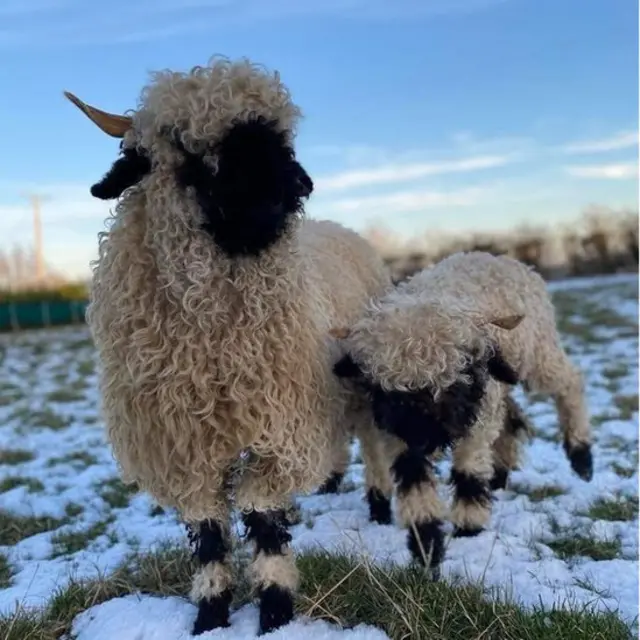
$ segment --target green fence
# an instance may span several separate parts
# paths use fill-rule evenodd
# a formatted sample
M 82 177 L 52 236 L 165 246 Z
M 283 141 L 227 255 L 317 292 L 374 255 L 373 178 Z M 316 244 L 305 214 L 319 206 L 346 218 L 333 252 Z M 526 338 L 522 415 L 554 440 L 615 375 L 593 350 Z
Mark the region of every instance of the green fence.
M 15 331 L 23 329 L 40 328 L 73 324 L 85 322 L 85 314 L 88 301 L 84 300 L 44 300 L 40 301 L 18 301 L 0 302 L 0 332 Z

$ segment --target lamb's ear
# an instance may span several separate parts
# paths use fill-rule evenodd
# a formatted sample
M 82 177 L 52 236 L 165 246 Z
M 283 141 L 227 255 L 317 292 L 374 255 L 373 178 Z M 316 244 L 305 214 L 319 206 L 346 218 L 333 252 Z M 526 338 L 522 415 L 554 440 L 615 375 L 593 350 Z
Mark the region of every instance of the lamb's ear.
M 495 347 L 494 352 L 488 361 L 487 365 L 489 374 L 495 379 L 506 384 L 513 385 L 517 385 L 519 382 L 518 374 L 504 358 L 499 348 Z
M 91 193 L 94 197 L 105 200 L 117 198 L 128 188 L 139 182 L 151 169 L 151 163 L 148 157 L 140 153 L 136 148 L 124 149 L 122 157 L 115 161 L 111 168 L 105 175 L 102 180 L 91 187 Z
M 333 371 L 336 376 L 340 378 L 361 378 L 363 375 L 362 371 L 358 364 L 355 363 L 350 354 L 345 354 L 334 366 Z
M 497 327 L 506 330 L 512 330 L 516 328 L 523 321 L 525 316 L 522 314 L 512 314 L 514 315 L 496 316 L 492 318 L 487 323 Z
M 346 339 L 350 334 L 350 328 L 343 326 L 341 327 L 334 327 L 329 330 L 329 334 L 333 337 L 339 339 Z

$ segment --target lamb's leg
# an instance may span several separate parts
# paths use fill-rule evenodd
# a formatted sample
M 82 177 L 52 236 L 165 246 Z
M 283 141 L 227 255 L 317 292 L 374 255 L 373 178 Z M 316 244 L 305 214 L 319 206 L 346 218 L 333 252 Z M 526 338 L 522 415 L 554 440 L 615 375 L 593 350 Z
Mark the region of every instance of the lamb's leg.
M 490 482 L 490 488 L 494 490 L 506 488 L 510 471 L 515 470 L 519 462 L 522 443 L 531 435 L 531 429 L 527 418 L 521 408 L 511 395 L 506 395 L 505 400 L 505 407 L 506 411 L 502 429 L 493 446 L 494 462 L 493 475 Z
M 397 486 L 398 518 L 402 525 L 409 529 L 408 538 L 408 547 L 414 560 L 429 568 L 434 579 L 440 576 L 440 565 L 444 556 L 444 537 L 442 526 L 444 507 L 437 493 L 437 482 L 432 465 L 422 451 L 406 450 L 397 456 L 392 467 Z
M 229 537 L 226 529 L 228 524 L 221 520 L 207 520 L 188 524 L 189 536 L 195 548 L 194 555 L 199 565 L 192 582 L 191 599 L 199 608 L 192 632 L 194 636 L 216 628 L 229 627 L 229 609 L 232 598 L 232 573 L 229 560 Z
M 492 446 L 502 422 L 493 429 L 482 423 L 478 422 L 470 431 L 468 435 L 454 444 L 452 457 L 453 463 L 450 480 L 454 488 L 454 495 L 451 513 L 451 519 L 454 526 L 454 537 L 474 536 L 480 533 L 488 523 L 491 513 L 491 499 L 490 482 L 493 475 L 493 451 Z
M 394 459 L 394 451 L 399 450 L 400 440 L 394 443 L 389 436 L 377 428 L 370 416 L 363 414 L 356 424 L 356 434 L 360 442 L 360 449 L 365 470 L 365 485 L 367 490 L 366 497 L 369 508 L 369 520 L 381 524 L 392 524 L 391 500 L 393 493 L 393 479 L 391 473 L 391 463 Z
M 559 344 L 552 349 L 545 350 L 544 358 L 540 357 L 537 369 L 530 375 L 529 386 L 536 391 L 552 395 L 556 405 L 561 429 L 563 433 L 564 448 L 573 470 L 585 481 L 591 481 L 593 474 L 593 463 L 591 447 L 591 432 L 582 374 L 572 363 Z

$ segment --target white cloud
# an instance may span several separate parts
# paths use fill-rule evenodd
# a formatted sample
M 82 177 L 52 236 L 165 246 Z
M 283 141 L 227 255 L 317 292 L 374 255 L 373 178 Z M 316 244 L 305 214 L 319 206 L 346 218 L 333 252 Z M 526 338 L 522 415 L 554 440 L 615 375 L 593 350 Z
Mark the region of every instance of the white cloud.
M 314 180 L 316 191 L 321 192 L 336 191 L 359 187 L 395 183 L 413 180 L 433 175 L 464 172 L 498 167 L 506 165 L 511 159 L 507 156 L 496 156 L 482 156 L 457 160 L 426 163 L 397 164 L 368 169 L 347 171 L 324 177 L 320 177 Z
M 575 142 L 564 145 L 561 149 L 564 153 L 571 154 L 580 154 L 601 153 L 638 146 L 638 130 L 635 131 L 623 131 L 601 139 Z
M 570 176 L 583 179 L 594 179 L 617 180 L 638 177 L 638 165 L 635 163 L 613 163 L 615 164 L 593 165 L 571 166 L 565 167 L 565 170 Z

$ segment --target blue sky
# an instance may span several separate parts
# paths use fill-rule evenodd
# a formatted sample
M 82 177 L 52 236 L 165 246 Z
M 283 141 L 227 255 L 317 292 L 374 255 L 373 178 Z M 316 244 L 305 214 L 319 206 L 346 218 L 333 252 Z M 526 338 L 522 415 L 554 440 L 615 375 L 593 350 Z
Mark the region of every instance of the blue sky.
M 298 155 L 317 185 L 307 210 L 313 217 L 328 217 L 359 229 L 378 222 L 409 238 L 433 231 L 467 231 L 572 221 L 588 203 L 638 208 L 638 17 L 636 0 L 110 0 L 101 4 L 78 0 L 2 0 L 0 7 L 0 124 L 4 153 L 0 154 L 0 247 L 31 242 L 31 213 L 24 191 L 36 191 L 46 196 L 42 212 L 47 262 L 70 275 L 86 275 L 110 205 L 91 199 L 88 189 L 110 166 L 117 154 L 117 142 L 103 135 L 61 95 L 65 88 L 103 109 L 119 113 L 133 107 L 150 71 L 166 67 L 185 70 L 219 53 L 232 57 L 246 56 L 279 70 L 305 114 L 298 140 Z

